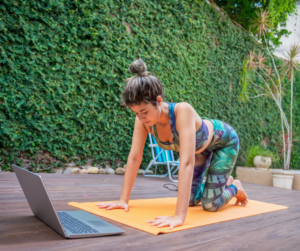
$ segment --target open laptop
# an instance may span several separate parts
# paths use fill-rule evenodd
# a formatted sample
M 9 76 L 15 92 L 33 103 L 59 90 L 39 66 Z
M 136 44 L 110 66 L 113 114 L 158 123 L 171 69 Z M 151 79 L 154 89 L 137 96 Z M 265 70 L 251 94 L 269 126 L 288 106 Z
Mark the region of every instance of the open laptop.
M 37 174 L 33 173 L 15 165 L 12 165 L 18 179 L 28 202 L 34 215 L 57 232 L 66 238 L 83 238 L 119 234 L 124 233 L 125 231 L 102 220 L 92 214 L 85 211 L 56 211 L 51 201 L 41 176 Z

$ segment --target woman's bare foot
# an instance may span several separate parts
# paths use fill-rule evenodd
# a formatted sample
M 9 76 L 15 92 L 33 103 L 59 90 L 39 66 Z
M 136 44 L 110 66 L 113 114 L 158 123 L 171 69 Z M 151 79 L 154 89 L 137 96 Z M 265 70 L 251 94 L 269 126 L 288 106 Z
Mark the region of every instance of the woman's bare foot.
M 232 176 L 230 176 L 227 181 L 227 186 L 229 186 L 233 183 L 234 179 Z
M 237 199 L 237 200 L 235 205 L 239 205 L 240 202 L 241 204 L 241 206 L 246 206 L 248 202 L 248 197 L 244 190 L 240 181 L 238 180 L 234 180 L 233 183 L 237 188 L 238 190 L 237 195 L 235 196 Z

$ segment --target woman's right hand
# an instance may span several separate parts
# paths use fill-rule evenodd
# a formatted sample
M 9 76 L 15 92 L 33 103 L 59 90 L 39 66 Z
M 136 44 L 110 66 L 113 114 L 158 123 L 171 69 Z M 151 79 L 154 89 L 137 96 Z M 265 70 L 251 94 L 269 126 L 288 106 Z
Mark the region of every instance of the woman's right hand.
M 120 201 L 122 200 L 115 202 L 100 203 L 95 205 L 97 206 L 101 209 L 102 208 L 107 210 L 118 209 L 124 209 L 128 212 L 129 211 L 129 207 L 127 203 L 124 201 Z

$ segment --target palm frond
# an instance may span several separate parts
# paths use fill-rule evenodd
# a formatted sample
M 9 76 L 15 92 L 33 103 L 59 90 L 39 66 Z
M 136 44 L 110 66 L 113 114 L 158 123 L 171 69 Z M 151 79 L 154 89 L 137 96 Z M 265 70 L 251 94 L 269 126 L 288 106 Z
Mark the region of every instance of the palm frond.
M 264 64 L 266 60 L 266 56 L 265 58 L 264 54 L 259 53 L 259 55 L 257 57 L 258 63 L 257 63 L 259 68 L 266 68 L 266 65 Z
M 248 68 L 251 69 L 256 69 L 257 66 L 256 65 L 255 61 L 254 61 L 256 57 L 255 54 L 255 49 L 254 51 L 250 51 L 248 55 L 249 58 L 248 63 Z
M 269 12 L 265 10 L 264 11 L 258 12 L 256 12 L 257 17 L 252 21 L 252 29 L 256 31 L 257 31 L 259 37 L 261 37 L 263 33 L 263 32 L 268 33 L 269 29 L 273 26 L 269 17 Z
M 299 71 L 300 71 L 299 67 L 300 57 L 300 45 L 298 44 L 293 44 L 289 49 L 288 51 L 287 51 L 283 54 L 285 62 L 284 63 L 281 67 L 282 72 L 284 77 L 288 74 L 288 77 L 291 81 L 292 79 L 294 70 Z
M 248 91 L 249 83 L 253 77 L 253 70 L 250 68 L 249 67 L 250 58 L 246 59 L 244 59 L 243 64 L 243 68 L 241 73 L 241 77 L 240 78 L 239 83 L 242 87 L 242 88 L 241 92 L 239 96 L 239 100 L 243 101 L 244 102 L 249 99 Z

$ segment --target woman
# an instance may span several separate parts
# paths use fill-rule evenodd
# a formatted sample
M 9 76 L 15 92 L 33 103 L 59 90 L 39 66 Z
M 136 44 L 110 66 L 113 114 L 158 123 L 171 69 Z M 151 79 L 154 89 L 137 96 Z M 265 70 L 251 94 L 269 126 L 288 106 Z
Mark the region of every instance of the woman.
M 246 206 L 248 201 L 247 196 L 240 182 L 233 179 L 230 175 L 235 164 L 239 149 L 239 139 L 237 134 L 231 126 L 219 120 L 207 119 L 202 120 L 190 104 L 184 102 L 175 104 L 163 102 L 163 88 L 161 83 L 155 76 L 148 74 L 146 66 L 142 59 L 138 59 L 129 66 L 129 72 L 138 74 L 128 79 L 123 95 L 124 102 L 136 115 L 131 150 L 128 157 L 121 196 L 119 202 L 101 203 L 96 205 L 100 208 L 113 209 L 122 208 L 128 211 L 128 204 L 131 191 L 142 159 L 144 147 L 148 132 L 152 134 L 161 148 L 180 152 L 178 192 L 176 211 L 173 216 L 157 217 L 153 220 L 146 221 L 154 226 L 161 227 L 170 226 L 170 230 L 177 226 L 183 225 L 186 217 L 188 206 L 196 206 L 200 201 L 204 210 L 215 212 L 228 203 L 234 197 L 238 198 L 236 204 Z M 203 185 L 202 181 L 205 174 L 207 178 Z

